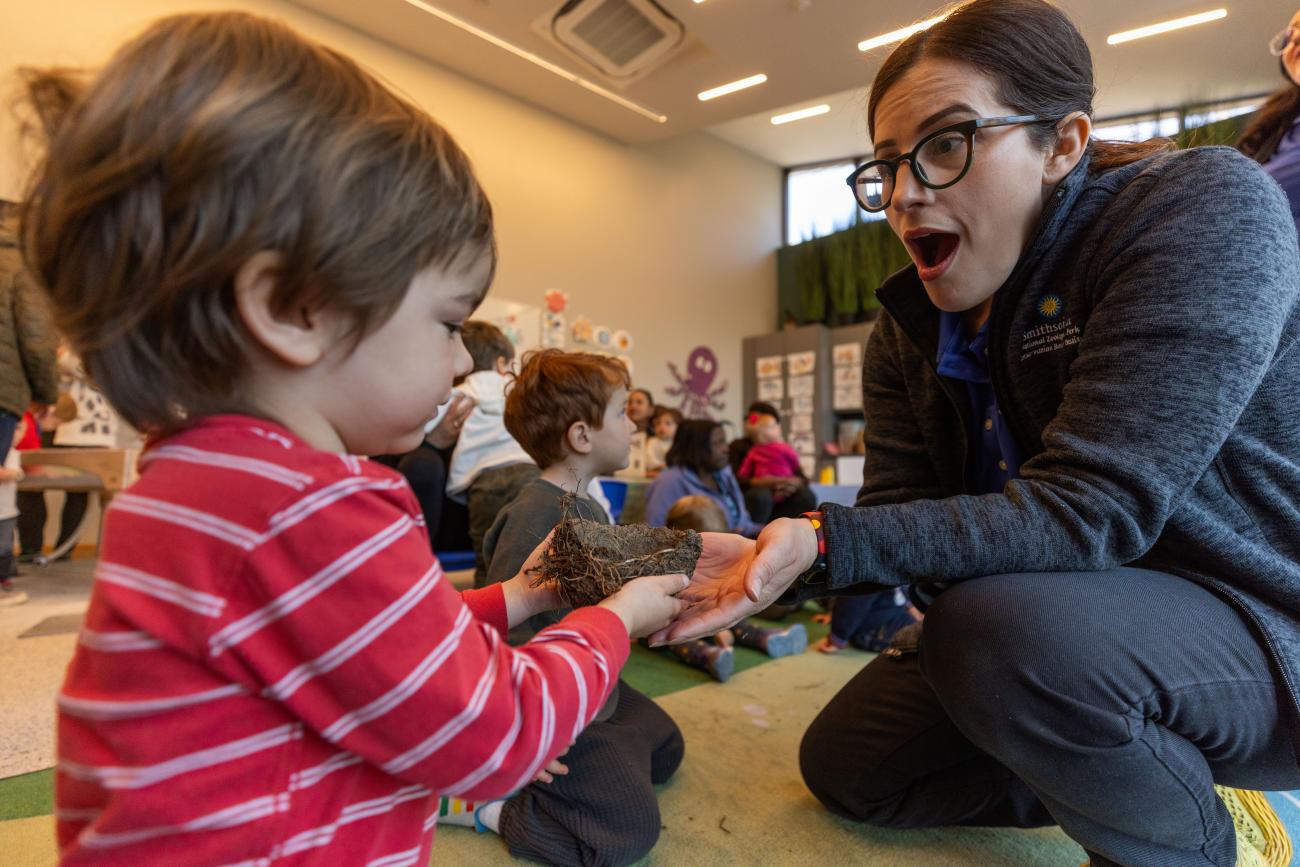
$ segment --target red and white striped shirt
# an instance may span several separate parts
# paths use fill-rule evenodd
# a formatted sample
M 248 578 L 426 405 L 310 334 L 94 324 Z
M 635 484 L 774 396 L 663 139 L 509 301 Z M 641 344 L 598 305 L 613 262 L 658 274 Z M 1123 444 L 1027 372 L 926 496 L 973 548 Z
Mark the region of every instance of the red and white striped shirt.
M 420 508 L 400 475 L 364 459 L 314 450 L 280 426 L 248 417 L 220 416 L 153 445 L 142 458 L 142 478 L 109 507 L 89 612 L 59 700 L 57 791 L 58 842 L 64 864 L 427 864 L 439 793 L 475 799 L 501 797 L 525 785 L 589 723 L 610 692 L 629 651 L 628 635 L 617 616 L 602 608 L 579 609 L 520 649 L 505 644 L 506 608 L 500 585 L 458 595 L 430 553 Z

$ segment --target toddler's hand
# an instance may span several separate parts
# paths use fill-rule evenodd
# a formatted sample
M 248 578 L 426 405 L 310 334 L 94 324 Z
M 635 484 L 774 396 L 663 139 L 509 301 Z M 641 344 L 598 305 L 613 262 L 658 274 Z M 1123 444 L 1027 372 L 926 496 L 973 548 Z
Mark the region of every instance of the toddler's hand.
M 569 771 L 569 767 L 558 760 L 566 755 L 572 745 L 572 743 L 533 778 L 535 782 L 551 783 L 554 782 L 554 775 L 567 775 Z
M 688 578 L 681 574 L 640 577 L 627 582 L 619 591 L 602 601 L 599 606 L 608 608 L 620 617 L 626 626 L 630 637 L 634 638 L 650 634 L 663 628 L 681 613 L 685 604 L 674 597 L 688 585 Z

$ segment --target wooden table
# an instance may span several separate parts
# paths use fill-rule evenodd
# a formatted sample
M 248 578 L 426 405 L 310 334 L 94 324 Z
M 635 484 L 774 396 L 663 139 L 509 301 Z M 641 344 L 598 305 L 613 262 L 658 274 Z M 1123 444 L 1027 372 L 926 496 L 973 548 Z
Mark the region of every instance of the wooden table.
M 19 491 L 44 493 L 55 489 L 71 493 L 86 493 L 98 505 L 101 524 L 104 509 L 113 495 L 133 482 L 136 476 L 137 449 L 79 448 L 52 448 L 19 451 L 25 477 L 18 484 Z M 40 554 L 35 559 L 36 565 L 45 565 L 65 555 L 76 545 L 86 528 L 92 511 L 89 502 L 80 523 L 61 545 L 48 555 Z

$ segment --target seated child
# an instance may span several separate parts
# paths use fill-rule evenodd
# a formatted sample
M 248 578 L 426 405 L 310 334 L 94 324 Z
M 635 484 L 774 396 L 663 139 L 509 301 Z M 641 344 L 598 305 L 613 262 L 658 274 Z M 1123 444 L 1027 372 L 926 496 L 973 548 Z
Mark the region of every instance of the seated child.
M 921 613 L 909 603 L 904 587 L 893 590 L 867 594 L 833 597 L 830 601 L 830 632 L 817 646 L 818 652 L 834 653 L 849 645 L 871 652 L 884 651 L 899 630 L 922 619 Z
M 484 321 L 469 321 L 464 324 L 461 336 L 473 362 L 473 371 L 456 386 L 456 391 L 475 402 L 461 428 L 451 458 L 446 486 L 446 495 L 467 503 L 470 539 L 475 555 L 475 586 L 483 586 L 486 581 L 486 560 L 483 555 L 483 538 L 501 510 L 524 486 L 537 477 L 539 469 L 507 430 L 503 422 L 507 378 L 514 355 L 514 346 L 499 328 Z
M 804 626 L 797 623 L 787 627 L 761 627 L 745 618 L 733 626 L 714 635 L 712 641 L 700 639 L 665 648 L 689 666 L 706 671 L 717 681 L 726 682 L 734 671 L 733 643 L 759 650 L 775 658 L 801 653 L 807 648 L 807 632 Z M 681 530 L 690 529 L 699 532 L 727 532 L 726 515 L 714 499 L 702 495 L 693 495 L 678 499 L 669 510 L 666 526 Z M 793 609 L 786 608 L 778 613 L 783 616 Z
M 88 612 L 59 696 L 56 825 L 61 864 L 428 864 L 441 793 L 470 798 L 500 798 L 542 773 L 590 721 L 613 689 L 632 635 L 650 634 L 678 614 L 682 576 L 641 577 L 516 649 L 502 638 L 508 626 L 559 604 L 553 587 L 534 587 L 525 573 L 483 590 L 455 593 L 430 550 L 418 505 L 400 474 L 357 455 L 407 453 L 420 442 L 427 419 L 471 365 L 458 334 L 490 284 L 495 257 L 491 208 L 463 151 L 429 115 L 394 94 L 347 56 L 302 38 L 282 24 L 242 12 L 164 17 L 127 44 L 88 83 L 58 71 L 26 73 L 28 96 L 51 142 L 36 171 L 24 227 L 33 273 L 45 288 L 58 326 L 122 417 L 149 437 L 137 481 L 108 506 Z
M 765 522 L 778 517 L 793 517 L 816 508 L 816 501 L 807 485 L 798 454 L 792 447 L 783 441 L 779 419 L 775 415 L 751 412 L 746 418 L 746 433 L 753 443 L 746 452 L 737 471 L 738 479 L 745 490 L 746 503 L 755 521 Z
M 559 865 L 586 863 L 622 865 L 641 859 L 656 843 L 661 826 L 654 785 L 665 783 L 680 763 L 685 745 L 674 721 L 649 698 L 621 681 L 592 724 L 579 735 L 564 760 L 569 772 L 549 782 L 534 782 L 501 803 L 498 830 L 513 856 Z M 625 367 L 616 360 L 592 354 L 547 349 L 529 353 L 507 394 L 504 417 L 506 427 L 542 468 L 540 477 L 528 484 L 500 514 L 483 542 L 490 581 L 508 580 L 519 572 L 532 551 L 563 517 L 563 499 L 571 493 L 573 515 L 609 524 L 607 513 L 586 494 L 590 479 L 625 467 L 633 424 L 624 411 L 630 381 Z M 564 613 L 558 610 L 536 617 L 511 632 L 511 641 L 524 641 Z
M 17 444 L 26 438 L 28 413 L 16 423 L 12 443 L 7 451 L 0 470 L 0 606 L 13 606 L 27 601 L 27 594 L 15 587 L 12 578 L 16 573 L 14 554 L 15 528 L 18 513 L 17 504 L 17 484 L 24 476 Z
M 677 429 L 683 418 L 680 411 L 671 407 L 657 406 L 652 414 L 650 425 L 654 435 L 647 441 L 646 450 L 647 476 L 655 476 L 666 467 L 665 457 L 673 442 Z

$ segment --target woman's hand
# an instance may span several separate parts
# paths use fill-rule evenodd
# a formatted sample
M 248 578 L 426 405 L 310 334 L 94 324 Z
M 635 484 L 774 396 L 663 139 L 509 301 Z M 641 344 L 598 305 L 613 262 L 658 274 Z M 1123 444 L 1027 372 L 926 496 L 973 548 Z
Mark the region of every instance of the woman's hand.
M 649 637 L 652 645 L 679 643 L 712 634 L 766 608 L 815 561 L 817 553 L 816 533 L 806 519 L 782 519 L 767 525 L 756 542 L 731 534 L 702 533 L 704 550 L 688 587 L 678 596 L 687 606 L 673 624 Z

